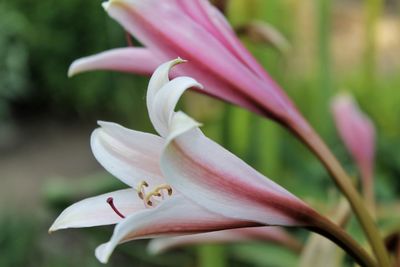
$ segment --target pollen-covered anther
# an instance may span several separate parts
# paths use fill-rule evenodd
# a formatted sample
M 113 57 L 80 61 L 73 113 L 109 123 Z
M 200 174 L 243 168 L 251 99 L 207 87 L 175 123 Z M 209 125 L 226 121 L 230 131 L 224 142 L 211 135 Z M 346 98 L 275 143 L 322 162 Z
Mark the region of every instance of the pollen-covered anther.
M 149 206 L 152 206 L 158 203 L 159 201 L 153 198 L 156 197 L 161 197 L 163 200 L 164 196 L 164 191 L 166 191 L 167 192 L 169 196 L 171 196 L 173 192 L 171 186 L 170 186 L 166 184 L 162 184 L 162 185 L 157 186 L 154 190 L 147 194 L 146 195 L 144 199 L 145 204 Z
M 171 196 L 173 192 L 172 187 L 170 185 L 166 184 L 162 184 L 158 186 L 153 190 L 156 191 L 160 192 L 161 195 L 164 189 L 165 190 L 166 190 L 169 196 Z
M 149 186 L 147 182 L 146 181 L 142 181 L 137 185 L 136 189 L 138 193 L 138 195 L 140 199 L 144 199 L 145 195 L 145 191 L 144 188 Z
M 161 193 L 157 191 L 153 191 L 147 194 L 146 195 L 144 199 L 145 204 L 149 206 L 153 206 L 153 204 L 156 204 L 157 200 L 153 199 L 153 197 L 161 197 Z

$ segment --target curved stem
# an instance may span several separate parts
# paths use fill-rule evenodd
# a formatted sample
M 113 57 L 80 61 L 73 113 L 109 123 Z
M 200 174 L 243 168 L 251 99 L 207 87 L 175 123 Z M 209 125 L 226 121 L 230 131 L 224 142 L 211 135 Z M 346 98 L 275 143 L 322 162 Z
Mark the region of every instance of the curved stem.
M 323 217 L 316 218 L 317 226 L 306 227 L 311 231 L 321 235 L 327 238 L 339 246 L 350 255 L 352 256 L 357 263 L 364 267 L 376 267 L 377 265 L 376 263 L 368 254 L 355 240 L 342 229 L 327 219 Z
M 349 202 L 359 222 L 363 229 L 375 255 L 381 267 L 390 267 L 390 262 L 389 257 L 386 250 L 378 229 L 363 202 L 362 198 L 355 188 L 347 174 L 335 157 L 316 132 L 309 127 L 295 128 L 291 127 L 291 130 L 307 145 L 323 164 L 330 174 L 337 186 L 343 193 Z

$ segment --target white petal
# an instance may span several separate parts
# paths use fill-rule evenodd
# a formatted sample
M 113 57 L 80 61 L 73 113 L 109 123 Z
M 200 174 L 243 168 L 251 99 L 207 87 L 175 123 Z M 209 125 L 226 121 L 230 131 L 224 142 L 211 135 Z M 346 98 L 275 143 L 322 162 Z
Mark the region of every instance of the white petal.
M 108 193 L 98 196 L 85 199 L 74 204 L 69 207 L 62 212 L 49 229 L 49 232 L 53 232 L 62 229 L 88 227 L 113 224 L 120 222 L 122 220 L 112 209 L 107 202 L 107 198 L 111 197 L 114 199 L 114 203 L 118 210 L 125 216 L 129 215 L 144 208 L 143 202 L 137 195 L 136 191 L 132 189 L 126 189 Z
M 154 127 L 161 136 L 166 137 L 168 134 L 170 121 L 173 114 L 176 106 L 182 94 L 187 90 L 193 87 L 202 88 L 202 87 L 198 82 L 191 78 L 187 77 L 179 77 L 172 80 L 163 86 L 154 96 L 151 110 L 149 114 Z
M 191 130 L 195 129 L 197 129 L 198 135 L 203 133 L 198 129 L 197 128 L 201 126 L 201 124 L 186 114 L 186 113 L 180 111 L 173 114 L 173 115 L 171 119 L 173 123 L 172 122 L 169 128 L 169 134 L 167 138 L 166 143 L 170 143 L 173 139 Z
M 100 127 L 93 132 L 91 139 L 91 145 L 94 156 L 104 168 L 116 177 L 131 187 L 136 187 L 140 182 L 145 180 L 152 187 L 165 182 L 160 170 L 159 164 L 160 156 L 164 142 L 164 140 L 155 135 L 136 131 L 125 128 L 117 124 L 108 122 L 99 122 Z
M 137 239 L 193 233 L 239 227 L 250 226 L 254 226 L 254 224 L 238 220 L 234 220 L 212 213 L 190 201 L 187 201 L 181 194 L 162 201 L 157 207 L 138 212 L 129 217 L 116 226 L 112 237 L 110 241 L 99 246 L 96 250 L 96 256 L 101 263 L 106 263 L 116 246 L 120 243 L 131 240 Z
M 161 65 L 156 69 L 149 82 L 146 99 L 147 105 L 147 106 L 149 113 L 152 113 L 152 109 L 155 95 L 163 86 L 169 82 L 169 73 L 172 67 L 173 68 L 175 65 L 180 64 L 186 62 L 186 61 L 180 58 L 179 58 L 172 60 Z

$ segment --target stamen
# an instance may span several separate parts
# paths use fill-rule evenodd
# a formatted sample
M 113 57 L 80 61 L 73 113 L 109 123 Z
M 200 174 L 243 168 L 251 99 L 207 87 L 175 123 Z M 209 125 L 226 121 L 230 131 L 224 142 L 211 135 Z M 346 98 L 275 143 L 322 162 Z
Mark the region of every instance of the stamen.
M 147 182 L 145 181 L 143 181 L 139 183 L 136 189 L 138 193 L 138 195 L 140 199 L 144 199 L 145 192 L 144 191 L 144 187 L 148 187 L 149 186 Z
M 116 214 L 123 219 L 126 217 L 115 207 L 114 202 L 112 197 L 108 197 L 110 198 L 107 198 L 107 202 Z
M 158 197 L 162 195 L 159 192 L 153 191 L 149 193 L 145 196 L 144 200 L 145 204 L 149 206 L 153 206 L 153 202 L 155 201 L 151 199 L 155 196 Z
M 171 187 L 167 184 L 162 184 L 158 186 L 151 191 L 152 192 L 147 193 L 145 189 L 145 188 L 150 186 L 149 185 L 146 181 L 142 181 L 136 186 L 136 190 L 138 195 L 141 200 L 142 198 L 145 208 L 148 208 L 157 205 L 160 201 L 164 200 L 164 197 L 167 193 L 170 197 L 171 196 L 173 192 Z
M 146 204 L 149 206 L 153 206 L 155 200 L 152 200 L 153 197 L 163 197 L 163 190 L 166 190 L 169 196 L 171 196 L 173 192 L 171 186 L 170 186 L 166 184 L 162 184 L 162 185 L 157 186 L 154 190 L 146 195 L 144 199 L 145 204 Z
M 154 189 L 154 191 L 161 192 L 163 191 L 161 190 L 167 190 L 168 195 L 171 196 L 173 192 L 171 186 L 167 184 L 162 184 L 158 186 Z

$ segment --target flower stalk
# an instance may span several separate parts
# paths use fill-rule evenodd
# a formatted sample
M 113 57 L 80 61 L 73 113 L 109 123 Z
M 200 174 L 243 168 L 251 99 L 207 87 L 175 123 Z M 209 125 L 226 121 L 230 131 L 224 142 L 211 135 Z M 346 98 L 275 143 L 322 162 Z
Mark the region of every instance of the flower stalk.
M 356 260 L 358 264 L 365 267 L 369 267 L 384 266 L 382 265 L 377 265 L 376 263 L 356 241 L 347 234 L 344 230 L 323 217 L 315 219 L 318 220 L 318 227 L 307 227 L 306 229 L 319 234 L 327 238 L 339 246 L 344 250 Z
M 364 232 L 379 263 L 379 266 L 386 267 L 390 267 L 390 262 L 389 257 L 378 229 L 376 225 L 363 202 L 362 198 L 355 188 L 346 172 L 342 167 L 336 158 L 316 132 L 311 127 L 305 128 L 291 128 L 300 139 L 319 159 L 329 173 L 337 186 L 347 199 L 349 202 Z

